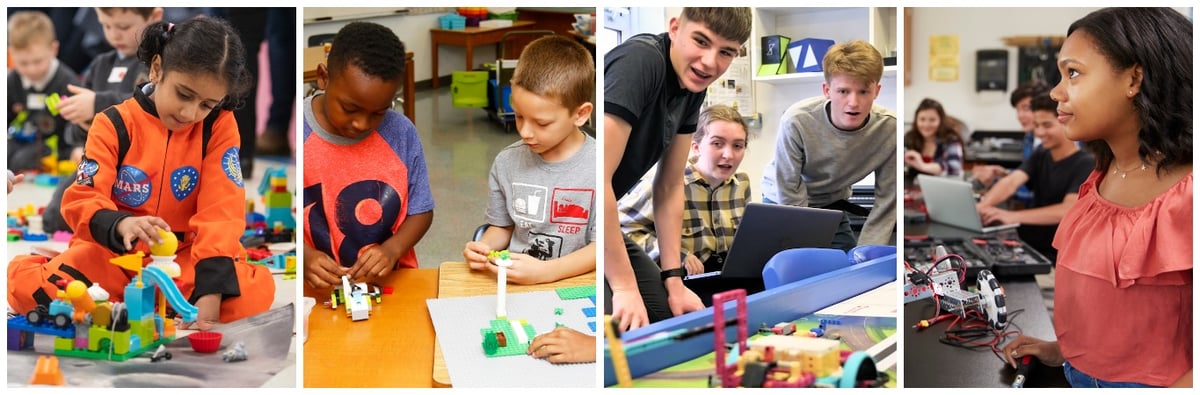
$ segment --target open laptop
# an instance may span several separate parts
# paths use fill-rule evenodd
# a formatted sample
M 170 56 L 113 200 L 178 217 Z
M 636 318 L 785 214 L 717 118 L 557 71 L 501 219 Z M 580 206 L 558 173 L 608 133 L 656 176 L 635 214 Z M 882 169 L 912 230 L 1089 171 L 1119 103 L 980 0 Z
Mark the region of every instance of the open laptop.
M 924 199 L 926 208 L 930 219 L 935 222 L 981 233 L 989 233 L 1019 227 L 1018 223 L 984 227 L 977 209 L 972 185 L 964 181 L 941 177 L 921 174 L 917 177 Z
M 684 281 L 715 276 L 731 278 L 754 278 L 761 279 L 763 269 L 770 258 L 781 251 L 794 248 L 829 248 L 843 215 L 841 211 L 770 204 L 748 203 L 721 270 L 685 277 Z

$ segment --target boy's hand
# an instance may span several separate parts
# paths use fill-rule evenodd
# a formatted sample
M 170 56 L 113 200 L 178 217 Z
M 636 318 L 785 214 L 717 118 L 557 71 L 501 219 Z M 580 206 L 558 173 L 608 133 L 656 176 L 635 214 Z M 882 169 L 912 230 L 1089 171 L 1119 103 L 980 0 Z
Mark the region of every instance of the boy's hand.
M 691 290 L 682 284 L 682 280 L 676 277 L 667 280 L 666 284 L 666 288 L 668 292 L 668 304 L 673 315 L 678 316 L 693 311 L 701 310 L 705 308 L 697 295 Z
M 511 266 L 506 269 L 506 278 L 508 282 L 525 285 L 550 282 L 550 264 L 525 254 L 514 253 L 510 253 Z M 498 272 L 499 268 L 491 264 L 486 264 L 487 269 L 494 273 Z
M 1002 209 L 995 207 L 988 207 L 979 209 L 982 224 L 986 226 L 997 223 L 1002 224 L 1009 224 L 1018 222 L 1015 213 L 1011 211 Z
M 159 229 L 170 231 L 170 227 L 163 219 L 153 216 L 136 216 L 132 217 L 126 217 L 118 221 L 117 226 L 117 233 L 123 240 L 125 251 L 133 250 L 133 244 L 135 240 L 141 240 L 146 241 L 148 245 L 157 245 L 162 243 L 162 239 L 158 232 Z
M 198 311 L 196 323 L 182 323 L 179 325 L 180 329 L 194 329 L 202 331 L 210 330 L 220 324 L 219 317 L 220 312 L 221 294 L 215 293 L 202 296 L 196 301 L 195 306 Z
M 462 253 L 471 270 L 484 270 L 491 266 L 492 266 L 488 261 L 487 255 L 490 253 L 490 248 L 487 244 L 477 241 L 467 242 Z
M 553 364 L 591 362 L 596 361 L 596 338 L 566 327 L 557 327 L 553 330 L 535 337 L 527 350 L 527 354 L 539 359 L 544 359 Z
M 641 327 L 649 324 L 648 314 L 642 298 L 638 290 L 635 288 L 631 290 L 624 290 L 612 289 L 612 315 L 613 319 L 617 320 L 619 329 L 623 332 Z
M 1016 360 L 1026 355 L 1032 355 L 1037 358 L 1044 364 L 1050 366 L 1062 366 L 1065 361 L 1057 342 L 1050 342 L 1035 338 L 1022 335 L 1012 341 L 1003 347 L 1003 353 L 1005 358 L 1012 367 L 1017 368 Z
M 341 276 L 345 274 L 349 270 L 336 262 L 328 255 L 318 250 L 311 248 L 306 248 L 304 260 L 305 265 L 304 270 L 305 279 L 311 287 L 319 289 L 327 289 L 341 283 Z
M 361 279 L 371 277 L 383 277 L 392 272 L 398 259 L 398 254 L 380 245 L 373 245 L 363 250 L 354 266 L 350 268 L 349 274 L 352 279 Z
M 694 254 L 688 253 L 686 257 L 683 261 L 683 265 L 687 271 L 688 275 L 692 275 L 701 274 L 705 272 L 704 263 L 697 258 Z
M 58 105 L 58 109 L 63 119 L 76 124 L 83 124 L 91 121 L 95 114 L 94 108 L 95 92 L 89 89 L 69 84 L 66 88 L 70 94 L 68 97 L 62 98 Z

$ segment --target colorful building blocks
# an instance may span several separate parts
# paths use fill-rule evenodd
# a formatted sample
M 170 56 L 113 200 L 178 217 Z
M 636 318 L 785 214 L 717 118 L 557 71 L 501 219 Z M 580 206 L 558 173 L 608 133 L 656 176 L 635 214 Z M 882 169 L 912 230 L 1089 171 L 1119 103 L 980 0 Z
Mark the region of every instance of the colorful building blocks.
M 169 304 L 185 322 L 195 322 L 198 310 L 187 302 L 171 277 L 161 269 L 153 266 L 141 268 L 143 254 L 139 253 L 111 259 L 110 263 L 137 272 L 134 279 L 125 287 L 125 303 L 109 303 L 106 292 L 96 292 L 78 280 L 68 283 L 48 305 L 39 306 L 25 315 L 11 318 L 8 322 L 9 338 L 18 340 L 18 349 L 32 347 L 32 342 L 28 340 L 34 332 L 54 335 L 54 353 L 60 356 L 125 361 L 175 339 L 174 322 L 166 318 L 166 308 Z M 12 331 L 26 332 L 13 335 Z M 14 346 L 10 339 L 10 350 Z
M 265 215 L 264 222 L 268 228 L 282 227 L 288 229 L 295 229 L 295 218 L 292 211 L 293 195 L 288 189 L 288 180 L 285 167 L 272 167 L 267 169 L 262 180 L 259 185 L 258 191 L 262 198 Z
M 531 341 L 536 335 L 535 329 L 524 320 L 512 320 L 497 319 L 489 321 L 489 327 L 481 329 L 482 343 L 485 354 L 488 358 L 519 355 L 525 355 Z

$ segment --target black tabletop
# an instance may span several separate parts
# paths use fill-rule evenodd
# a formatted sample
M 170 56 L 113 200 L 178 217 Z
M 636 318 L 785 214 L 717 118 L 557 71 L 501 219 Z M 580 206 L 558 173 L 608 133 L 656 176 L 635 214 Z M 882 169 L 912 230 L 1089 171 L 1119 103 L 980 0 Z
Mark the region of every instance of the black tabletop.
M 913 326 L 919 320 L 933 316 L 935 308 L 931 299 L 905 304 L 903 322 L 897 323 L 904 328 L 904 345 L 903 386 L 907 388 L 931 387 L 956 388 L 1010 387 L 1016 371 L 1000 360 L 988 347 L 974 350 L 943 344 L 939 340 L 950 321 L 944 321 L 918 332 Z M 1050 317 L 1045 307 L 1041 291 L 1031 276 L 1023 278 L 1008 278 L 1000 281 L 1006 292 L 1006 303 L 1010 316 L 1017 310 L 1022 310 L 1011 320 L 1010 329 L 1019 329 L 1026 335 L 1052 341 L 1056 338 Z M 1026 387 L 1068 387 L 1061 367 L 1052 367 L 1038 364 L 1027 378 Z

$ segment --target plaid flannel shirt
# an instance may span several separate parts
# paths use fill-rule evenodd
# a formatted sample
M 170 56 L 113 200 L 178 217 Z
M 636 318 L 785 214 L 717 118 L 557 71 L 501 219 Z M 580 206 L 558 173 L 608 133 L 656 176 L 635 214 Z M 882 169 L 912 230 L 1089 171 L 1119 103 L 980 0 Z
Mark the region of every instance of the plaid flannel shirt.
M 727 252 L 732 243 L 735 231 L 742 218 L 746 206 L 751 196 L 751 189 L 747 173 L 737 172 L 734 177 L 711 189 L 707 180 L 695 169 L 694 164 L 689 164 L 684 171 L 685 193 L 681 247 L 682 253 L 695 255 L 701 262 L 705 262 L 714 254 Z M 652 178 L 642 178 L 632 190 L 618 201 L 622 231 L 636 243 L 644 248 L 649 256 L 657 261 L 659 257 L 653 215 Z

